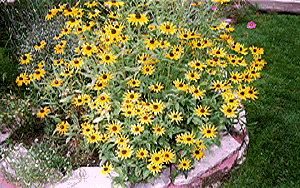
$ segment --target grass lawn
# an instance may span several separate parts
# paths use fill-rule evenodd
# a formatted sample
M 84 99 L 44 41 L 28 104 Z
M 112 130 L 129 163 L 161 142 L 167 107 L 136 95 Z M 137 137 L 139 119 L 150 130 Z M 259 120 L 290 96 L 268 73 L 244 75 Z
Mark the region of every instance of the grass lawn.
M 254 102 L 244 104 L 248 113 L 247 122 L 257 122 L 257 125 L 252 125 L 247 127 L 250 139 L 247 154 L 247 159 L 238 171 L 230 173 L 224 180 L 223 187 L 300 187 L 300 152 L 299 148 L 300 144 L 300 47 L 300 15 L 262 14 L 247 16 L 246 21 L 235 25 L 235 30 L 232 35 L 235 40 L 244 44 L 249 47 L 253 45 L 264 49 L 264 54 L 262 57 L 267 63 L 261 73 L 261 79 L 257 80 L 254 85 L 259 91 L 259 98 Z M 253 21 L 258 25 L 253 29 L 247 29 L 247 22 Z

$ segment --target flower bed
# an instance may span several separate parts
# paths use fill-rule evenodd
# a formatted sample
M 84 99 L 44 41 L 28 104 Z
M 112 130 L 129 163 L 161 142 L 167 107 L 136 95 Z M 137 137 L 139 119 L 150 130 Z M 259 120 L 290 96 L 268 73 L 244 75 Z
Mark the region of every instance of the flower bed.
M 40 41 L 27 53 L 20 58 L 21 69 L 25 71 L 15 80 L 20 85 L 33 85 L 41 94 L 41 106 L 36 116 L 55 122 L 55 128 L 53 135 L 64 139 L 71 149 L 99 154 L 103 174 L 109 174 L 112 168 L 119 175 L 112 178 L 115 183 L 125 186 L 124 182 L 138 183 L 143 182 L 153 182 L 165 168 L 173 168 L 171 176 L 173 182 L 181 172 L 188 177 L 188 172 L 194 168 L 194 159 L 201 161 L 206 148 L 209 152 L 212 145 L 221 145 L 219 131 L 231 129 L 234 117 L 239 117 L 241 100 L 256 100 L 258 91 L 249 85 L 260 76 L 260 71 L 266 63 L 261 58 L 264 49 L 252 46 L 248 48 L 232 39 L 228 33 L 235 29 L 227 23 L 218 23 L 217 16 L 220 8 L 225 5 L 223 0 L 217 9 L 212 1 L 193 3 L 175 0 L 173 1 L 150 1 L 146 3 L 134 1 L 114 1 L 77 3 L 73 5 L 64 4 L 50 10 L 45 18 L 50 21 L 56 17 L 64 17 L 68 20 L 60 33 L 53 33 L 53 41 Z M 36 58 L 41 51 L 46 55 L 43 59 Z

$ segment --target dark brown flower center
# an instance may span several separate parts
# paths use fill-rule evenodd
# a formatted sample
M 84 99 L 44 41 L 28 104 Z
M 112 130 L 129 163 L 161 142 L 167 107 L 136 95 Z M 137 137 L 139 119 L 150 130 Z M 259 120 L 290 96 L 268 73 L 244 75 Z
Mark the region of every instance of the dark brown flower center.
M 117 131 L 119 129 L 115 126 L 113 126 L 112 129 L 113 131 Z

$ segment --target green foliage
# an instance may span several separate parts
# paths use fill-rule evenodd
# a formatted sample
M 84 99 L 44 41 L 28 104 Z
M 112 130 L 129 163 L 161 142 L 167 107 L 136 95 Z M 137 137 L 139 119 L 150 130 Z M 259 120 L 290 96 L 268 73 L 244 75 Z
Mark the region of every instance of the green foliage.
M 46 138 L 45 138 L 39 143 L 35 143 L 29 148 L 25 147 L 29 150 L 26 152 L 20 144 L 18 147 L 10 148 L 10 152 L 7 152 L 4 160 L 6 165 L 1 167 L 1 169 L 7 177 L 9 181 L 16 181 L 24 187 L 45 187 L 45 186 L 58 181 L 65 175 L 71 172 L 72 170 L 69 157 L 65 157 L 60 154 L 64 152 L 61 147 L 57 147 L 54 142 Z M 13 176 L 9 175 L 13 174 Z

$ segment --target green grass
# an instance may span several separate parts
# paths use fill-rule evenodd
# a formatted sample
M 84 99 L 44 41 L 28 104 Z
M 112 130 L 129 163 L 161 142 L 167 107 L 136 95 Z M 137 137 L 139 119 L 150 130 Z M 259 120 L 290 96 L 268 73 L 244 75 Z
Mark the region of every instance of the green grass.
M 264 48 L 265 53 L 263 56 L 267 64 L 261 72 L 261 79 L 257 80 L 254 85 L 259 91 L 259 99 L 254 102 L 246 103 L 247 119 L 248 122 L 258 122 L 257 124 L 247 127 L 250 139 L 246 159 L 238 171 L 230 173 L 224 180 L 223 187 L 300 187 L 300 178 L 300 152 L 299 148 L 300 144 L 300 66 L 300 16 L 275 14 L 274 15 L 264 14 L 260 15 L 251 15 L 247 17 L 245 22 L 236 24 L 235 29 L 232 35 L 235 40 L 244 44 L 249 47 L 253 45 Z M 247 29 L 247 22 L 254 21 L 257 25 L 255 29 Z

